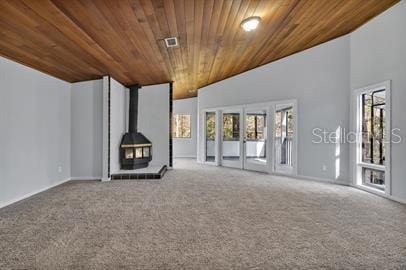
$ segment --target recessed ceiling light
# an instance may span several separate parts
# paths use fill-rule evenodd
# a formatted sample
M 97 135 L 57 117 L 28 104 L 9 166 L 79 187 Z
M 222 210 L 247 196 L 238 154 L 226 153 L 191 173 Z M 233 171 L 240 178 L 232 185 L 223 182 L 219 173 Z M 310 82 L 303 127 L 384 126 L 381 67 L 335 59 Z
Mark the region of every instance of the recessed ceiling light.
M 171 37 L 169 38 L 165 38 L 164 41 L 165 39 L 165 43 L 168 48 L 173 47 L 174 47 L 178 46 L 178 42 L 176 37 Z
M 241 27 L 247 32 L 249 32 L 255 30 L 258 26 L 261 20 L 261 18 L 257 16 L 253 16 L 245 19 L 241 22 Z

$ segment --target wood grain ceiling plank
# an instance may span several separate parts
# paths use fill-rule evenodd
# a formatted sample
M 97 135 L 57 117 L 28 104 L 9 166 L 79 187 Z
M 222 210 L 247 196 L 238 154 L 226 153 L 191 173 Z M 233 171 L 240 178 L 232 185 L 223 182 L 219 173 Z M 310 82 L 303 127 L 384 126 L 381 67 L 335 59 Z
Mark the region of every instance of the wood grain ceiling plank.
M 243 72 L 252 68 L 258 65 L 258 62 L 262 59 L 261 52 L 268 48 L 270 42 L 274 41 L 274 36 L 278 34 L 278 31 L 283 28 L 285 22 L 288 17 L 289 13 L 295 8 L 297 4 L 297 0 L 292 0 L 285 3 L 279 7 L 276 11 L 276 16 L 270 17 L 272 18 L 271 23 L 266 26 L 263 31 L 263 35 L 261 35 L 253 42 L 258 43 L 250 49 L 244 57 L 248 61 L 245 61 L 239 71 L 239 73 Z
M 193 79 L 191 87 L 191 89 L 197 89 L 199 85 L 198 84 L 198 78 L 199 74 L 198 73 L 200 61 L 200 54 L 203 23 L 203 22 L 204 0 L 195 0 L 194 11 L 194 30 L 193 34 L 194 38 L 193 44 L 194 42 L 193 61 Z
M 168 54 L 164 48 L 164 43 L 160 35 L 159 30 L 159 26 L 155 15 L 153 12 L 152 2 L 144 0 L 142 4 L 139 0 L 133 0 L 129 2 L 131 3 L 132 9 L 139 21 L 149 42 L 149 44 L 158 58 L 161 65 L 165 67 L 165 80 L 169 81 L 174 76 L 174 72 L 170 63 Z
M 221 40 L 219 47 L 216 53 L 216 59 L 215 61 L 219 63 L 213 66 L 214 69 L 213 74 L 215 74 L 213 81 L 217 81 L 221 80 L 222 76 L 222 72 L 221 71 L 225 64 L 230 60 L 229 57 L 230 57 L 227 53 L 227 49 L 230 48 L 230 43 L 232 46 L 232 42 L 228 41 L 234 37 L 232 29 L 235 29 L 236 21 L 238 21 L 237 17 L 239 12 L 242 1 L 233 1 L 227 18 L 227 22 L 225 28 L 225 34 Z
M 198 69 L 193 72 L 197 73 L 197 85 L 201 85 L 204 80 L 206 75 L 204 72 L 206 65 L 208 65 L 207 61 L 207 57 L 209 53 L 210 32 L 210 27 L 213 22 L 212 22 L 214 14 L 214 1 L 209 0 L 205 2 L 203 17 L 202 31 L 201 40 L 201 45 L 199 53 L 199 62 L 197 68 Z
M 130 3 L 126 1 L 119 1 L 117 5 L 118 12 L 114 12 L 114 9 L 110 9 L 113 14 L 117 13 L 122 15 L 121 19 L 117 20 L 122 26 L 124 32 L 128 38 L 132 45 L 133 44 L 136 51 L 135 54 L 142 56 L 142 62 L 147 62 L 150 64 L 149 69 L 156 70 L 156 72 L 149 72 L 151 82 L 163 81 L 162 77 L 165 77 L 165 81 L 169 81 L 169 75 L 164 64 L 162 66 L 163 60 L 161 53 L 156 45 L 156 40 L 152 43 L 156 46 L 151 45 L 151 41 L 149 38 L 145 39 L 145 30 L 141 24 L 140 21 L 142 22 L 132 8 L 129 8 Z M 143 52 L 149 52 L 144 54 Z
M 171 63 L 171 59 L 172 55 L 169 54 L 165 45 L 164 38 L 167 38 L 166 33 L 163 33 L 161 27 L 158 14 L 155 11 L 154 2 L 149 0 L 144 0 L 146 1 L 141 1 L 144 12 L 153 34 L 162 57 L 165 61 L 167 69 L 171 77 L 166 80 L 169 81 L 173 80 L 176 76 L 175 70 Z M 161 1 L 161 5 L 163 8 L 163 4 Z M 167 27 L 166 25 L 166 29 L 168 29 Z M 162 8 L 161 11 L 162 13 Z M 170 30 L 165 30 L 168 31 Z
M 268 58 L 282 58 L 283 56 L 296 51 L 296 47 L 299 46 L 305 47 L 309 42 L 319 35 L 323 35 L 323 17 L 328 16 L 329 11 L 335 9 L 339 1 L 335 2 L 333 1 L 327 2 L 322 6 L 315 1 L 307 1 L 306 5 L 302 6 L 296 15 L 295 20 L 291 22 L 290 26 L 290 30 L 283 39 L 280 39 L 280 43 L 274 45 L 274 50 L 269 54 Z M 317 22 L 317 32 L 314 26 Z M 326 11 L 324 12 L 320 12 L 321 9 Z
M 144 78 L 144 83 L 151 83 L 147 67 L 150 67 L 149 62 L 142 61 L 139 57 L 142 54 L 137 54 L 136 50 L 130 43 L 115 19 L 114 13 L 110 13 L 105 1 L 100 0 L 94 1 L 75 1 L 55 0 L 55 2 L 62 11 L 66 14 L 96 42 L 112 57 L 127 70 L 126 75 L 131 78 L 132 83 L 140 83 Z M 116 30 L 112 25 L 117 26 Z
M 340 3 L 335 5 L 331 4 L 329 8 L 326 8 L 326 12 L 324 12 L 325 16 L 319 20 L 319 22 L 312 27 L 314 28 L 313 33 L 317 33 L 314 38 L 309 40 L 306 44 L 302 44 L 298 43 L 296 46 L 295 50 L 297 52 L 298 46 L 302 45 L 304 47 L 309 48 L 309 45 L 314 42 L 318 43 L 321 40 L 328 40 L 328 32 L 329 28 L 334 27 L 339 24 L 343 20 L 343 16 L 345 16 L 345 13 L 341 13 L 342 10 L 348 10 L 351 3 L 347 2 L 343 2 L 345 3 Z M 348 33 L 346 29 L 342 34 L 340 31 L 340 35 L 343 34 Z
M 201 73 L 201 78 L 198 85 L 205 85 L 209 80 L 210 75 L 212 70 L 214 66 L 214 63 L 218 57 L 218 51 L 222 40 L 224 35 L 224 31 L 231 7 L 230 1 L 215 1 L 213 8 L 213 15 L 211 19 L 210 26 L 208 30 L 207 41 L 205 51 L 204 59 L 205 59 L 203 67 L 199 72 Z M 222 18 L 222 12 L 224 12 L 224 18 Z
M 77 0 L 2 0 L 0 4 L 0 54 L 6 57 L 68 81 L 89 80 L 109 74 L 127 86 L 136 83 L 146 85 L 174 81 L 174 98 L 184 98 L 196 95 L 193 90 L 304 50 L 350 32 L 398 2 L 400 0 L 271 0 Z M 246 33 L 241 30 L 240 24 L 243 19 L 252 15 L 259 15 L 263 20 L 256 32 Z M 176 35 L 180 47 L 167 49 L 162 38 Z
M 354 30 L 354 25 L 360 25 L 364 23 L 377 15 L 386 7 L 394 4 L 398 1 L 391 1 L 369 0 L 370 5 L 364 5 L 360 2 L 349 2 L 347 5 L 347 9 L 343 8 L 339 10 L 336 10 L 334 14 L 331 14 L 333 18 L 326 22 L 326 26 L 325 39 L 330 40 L 336 36 L 347 34 Z M 351 10 L 353 12 L 347 12 L 347 10 Z M 333 21 L 336 19 L 336 22 Z
M 78 26 L 50 0 L 51 1 L 29 1 L 31 2 L 40 3 L 35 10 L 45 19 L 55 27 L 62 33 L 72 40 L 75 44 L 99 61 L 104 69 L 105 75 L 110 74 L 115 78 L 125 83 L 129 83 L 130 81 L 129 77 L 125 75 L 126 70 L 120 65 L 108 54 Z
M 8 32 L 4 29 L 0 29 L 0 34 L 2 37 L 2 42 L 10 46 L 10 49 L 14 47 L 17 52 L 24 51 L 28 52 L 34 56 L 36 56 L 42 59 L 43 63 L 49 65 L 54 66 L 57 71 L 58 65 L 62 67 L 58 61 L 54 58 L 52 58 L 47 55 L 39 53 L 34 54 L 31 52 L 35 51 L 35 46 L 23 44 L 21 44 L 17 38 L 15 40 L 16 34 L 12 32 Z M 63 70 L 70 76 L 64 77 L 58 76 L 56 77 L 61 78 L 70 82 L 84 78 L 88 75 L 84 74 L 81 74 L 78 70 L 63 66 Z M 27 58 L 27 65 L 31 66 L 34 64 L 30 62 L 30 58 Z M 38 70 L 42 70 L 42 66 L 38 66 Z M 4 26 L 0 22 L 0 27 Z
M 240 27 L 241 21 L 245 19 L 254 5 L 252 4 L 257 2 L 252 0 L 242 1 L 236 17 L 235 17 L 230 29 L 228 30 L 231 34 L 228 39 L 225 45 L 226 47 L 226 51 L 228 55 L 227 60 L 223 64 L 222 69 L 218 71 L 221 77 L 227 77 L 230 72 L 233 66 L 234 62 L 238 57 L 236 53 L 236 48 L 238 48 L 241 44 L 239 36 L 244 31 Z
M 110 30 L 106 24 L 105 19 L 92 2 L 71 1 L 59 0 L 52 0 L 55 6 L 79 28 L 99 47 L 100 47 L 105 54 L 109 56 L 106 60 L 113 59 L 113 64 L 123 66 L 124 71 L 123 75 L 129 79 L 125 81 L 126 84 L 132 81 L 136 80 L 131 71 L 123 65 L 123 57 L 127 59 L 131 59 L 122 47 L 118 45 L 112 48 L 109 46 L 102 46 L 106 44 L 113 44 L 118 37 L 113 30 L 110 37 L 108 31 Z M 89 16 L 89 10 L 91 10 L 91 16 Z M 98 32 L 98 35 L 94 34 Z
M 252 33 L 246 32 L 241 28 L 241 22 L 245 19 L 254 15 L 254 13 L 261 1 L 255 0 L 249 1 L 244 13 L 241 13 L 241 17 L 236 20 L 236 25 L 234 26 L 236 29 L 233 44 L 229 49 L 231 57 L 225 67 L 226 73 L 223 73 L 223 76 L 230 76 L 226 74 L 233 74 L 233 70 L 235 69 L 244 50 L 248 45 L 250 41 L 250 37 Z
M 241 27 L 239 32 L 241 41 L 239 42 L 241 43 L 236 49 L 235 55 L 237 55 L 240 57 L 236 57 L 232 67 L 230 67 L 230 73 L 235 74 L 241 72 L 244 61 L 250 61 L 250 58 L 244 58 L 243 56 L 245 52 L 249 51 L 249 47 L 256 47 L 255 40 L 259 39 L 257 35 L 262 34 L 261 28 L 268 23 L 267 18 L 263 13 L 264 9 L 272 10 L 272 6 L 275 4 L 271 1 L 259 1 L 256 3 L 255 10 L 253 5 L 246 15 L 246 18 L 253 16 L 258 16 L 262 14 L 261 19 L 261 23 L 259 27 L 256 31 L 248 32 L 243 31 Z
M 186 0 L 184 3 L 184 10 L 186 32 L 187 56 L 187 75 L 186 73 L 187 79 L 184 81 L 174 81 L 174 98 L 184 98 L 190 96 L 189 90 L 193 88 L 193 75 L 194 59 L 193 59 L 195 47 L 194 39 L 195 39 L 194 35 L 195 1 L 193 0 Z
M 272 34 L 267 37 L 265 42 L 253 57 L 254 59 L 254 65 L 261 65 L 267 57 L 274 49 L 275 44 L 279 44 L 289 33 L 296 26 L 290 24 L 296 14 L 301 11 L 301 7 L 306 5 L 306 1 L 300 1 L 296 0 L 291 2 L 290 1 L 288 8 L 283 15 L 284 15 L 278 23 L 275 30 Z
M 185 77 L 183 71 L 187 65 L 183 58 L 184 52 L 181 47 L 184 46 L 183 40 L 187 37 L 181 37 L 180 31 L 178 29 L 178 25 L 177 21 L 180 21 L 184 19 L 184 17 L 177 17 L 175 10 L 175 4 L 172 0 L 168 0 L 163 3 L 164 7 L 163 8 L 165 22 L 167 27 L 166 37 L 176 37 L 178 41 L 178 47 L 167 48 L 168 54 L 172 57 L 170 57 L 172 65 L 175 70 L 175 81 L 184 81 Z M 180 6 L 180 13 L 182 9 Z
M 48 66 L 54 66 L 55 69 L 62 70 L 57 67 L 61 66 L 62 67 L 59 63 L 57 59 L 52 58 L 48 55 L 41 53 L 32 54 L 33 51 L 37 51 L 37 46 L 30 44 L 28 45 L 24 43 L 26 41 L 21 42 L 21 37 L 17 34 L 4 28 L 2 23 L 0 21 L 0 34 L 2 37 L 1 42 L 9 49 L 15 48 L 15 51 L 20 55 L 22 51 L 27 52 L 23 55 L 31 55 L 42 60 L 42 62 Z M 74 81 L 80 78 L 84 78 L 88 75 L 82 74 L 78 71 L 67 66 L 63 66 L 63 69 L 69 76 L 63 79 L 70 81 Z M 32 65 L 29 58 L 27 58 L 27 65 Z
M 4 56 L 4 57 L 22 64 L 29 67 L 33 68 L 42 72 L 66 81 L 73 82 L 76 80 L 79 75 L 73 74 L 67 70 L 63 67 L 54 65 L 50 63 L 45 59 L 32 54 L 31 51 L 23 47 L 23 48 L 15 46 L 9 42 L 2 39 L 0 39 L 0 55 Z
M 222 8 L 220 14 L 221 14 L 220 18 L 219 25 L 217 28 L 216 34 L 213 46 L 213 54 L 211 60 L 211 64 L 209 68 L 207 80 L 204 85 L 206 85 L 213 81 L 215 76 L 216 76 L 216 72 L 221 64 L 222 60 L 220 55 L 219 54 L 219 49 L 224 38 L 225 34 L 226 25 L 229 17 L 232 6 L 232 1 L 227 0 L 223 2 Z
M 190 45 L 189 43 L 191 39 L 189 35 L 191 29 L 188 25 L 188 21 L 190 16 L 188 13 L 191 9 L 194 14 L 194 9 L 186 6 L 188 2 L 192 2 L 194 1 L 182 0 L 174 0 L 174 14 L 171 16 L 175 16 L 177 25 L 180 48 L 181 53 L 182 65 L 183 66 L 176 71 L 181 75 L 181 80 L 175 80 L 175 90 L 176 96 L 178 92 L 183 93 L 183 97 L 191 97 L 196 96 L 192 89 L 188 89 L 188 86 L 193 84 L 192 77 L 193 72 L 192 65 L 190 59 L 192 58 L 190 54 Z
M 251 43 L 252 45 L 242 54 L 241 59 L 246 61 L 240 61 L 239 65 L 240 68 L 237 74 L 250 69 L 256 65 L 256 56 L 262 48 L 266 47 L 269 41 L 266 37 L 274 35 L 280 25 L 287 15 L 287 14 L 296 0 L 285 1 L 284 0 L 280 1 L 274 1 L 276 2 L 269 1 L 272 5 L 272 9 L 267 11 L 268 16 L 265 16 L 264 23 L 260 25 L 259 29 L 257 34 Z
M 134 77 L 137 78 L 137 83 L 150 84 L 155 81 L 158 74 L 162 71 L 160 65 L 154 64 L 157 62 L 155 56 L 150 49 L 142 44 L 144 40 L 143 36 L 143 32 L 137 23 L 129 25 L 129 18 L 134 19 L 135 15 L 134 13 L 130 12 L 130 14 L 124 14 L 126 7 L 128 8 L 128 1 L 112 1 L 106 0 L 100 2 L 97 7 L 111 29 L 117 33 L 118 39 L 115 43 L 121 43 L 120 45 L 127 54 L 128 58 L 126 59 L 135 59 L 132 61 L 126 61 L 125 65 L 134 73 Z M 155 73 L 148 71 L 150 70 L 155 70 Z
M 67 36 L 51 23 L 52 21 L 56 20 L 55 15 L 55 10 L 51 10 L 47 9 L 50 2 L 46 1 L 40 1 L 26 0 L 21 2 L 21 8 L 24 7 L 26 13 L 29 12 L 31 17 L 35 19 L 39 24 L 36 28 L 41 32 L 47 33 L 47 37 L 51 37 L 57 46 L 61 48 L 60 53 L 64 55 L 68 58 L 72 57 L 83 63 L 87 71 L 96 76 L 101 76 L 105 73 L 104 69 L 99 60 L 90 55 L 85 51 L 81 48 Z M 18 1 L 13 2 L 18 4 Z
M 3 38 L 11 37 L 11 32 L 16 37 L 20 37 L 20 47 L 24 46 L 29 50 L 39 55 L 56 66 L 61 64 L 65 65 L 70 72 L 81 78 L 88 76 L 95 76 L 93 75 L 101 72 L 99 70 L 94 68 L 81 60 L 79 56 L 75 55 L 63 42 L 65 41 L 62 36 L 57 34 L 57 38 L 54 38 L 55 31 L 51 28 L 28 7 L 19 1 L 5 1 L 0 3 L 0 8 L 2 13 L 0 17 L 1 29 L 7 32 L 9 35 L 4 34 Z M 35 20 L 35 27 L 33 27 L 33 20 Z M 17 17 L 18 21 L 12 21 Z

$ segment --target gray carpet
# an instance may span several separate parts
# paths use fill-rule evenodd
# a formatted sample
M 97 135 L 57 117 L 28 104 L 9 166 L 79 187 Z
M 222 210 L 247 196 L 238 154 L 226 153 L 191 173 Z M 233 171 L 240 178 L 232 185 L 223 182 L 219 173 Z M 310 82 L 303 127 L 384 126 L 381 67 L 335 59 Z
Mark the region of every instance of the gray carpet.
M 406 206 L 353 188 L 273 176 L 245 171 L 198 165 L 188 160 L 176 160 L 176 170 L 169 171 L 163 180 L 135 181 L 114 181 L 107 183 L 92 181 L 82 181 L 70 182 L 0 210 L 0 269 L 406 269 Z

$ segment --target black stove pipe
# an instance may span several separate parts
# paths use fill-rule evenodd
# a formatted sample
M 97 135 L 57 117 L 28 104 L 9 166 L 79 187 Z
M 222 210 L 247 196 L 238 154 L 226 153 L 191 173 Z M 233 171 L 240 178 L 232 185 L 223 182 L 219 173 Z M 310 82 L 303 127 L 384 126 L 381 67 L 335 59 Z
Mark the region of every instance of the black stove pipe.
M 129 103 L 129 133 L 137 133 L 138 125 L 137 127 L 138 121 L 138 95 L 139 85 L 134 85 L 129 87 L 130 100 Z

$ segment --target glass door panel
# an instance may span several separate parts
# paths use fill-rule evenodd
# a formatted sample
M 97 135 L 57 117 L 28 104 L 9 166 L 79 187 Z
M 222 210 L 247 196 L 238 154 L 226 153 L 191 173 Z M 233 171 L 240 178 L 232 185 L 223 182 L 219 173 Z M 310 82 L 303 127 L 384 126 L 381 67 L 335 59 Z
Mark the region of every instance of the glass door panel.
M 274 119 L 274 141 L 275 159 L 274 159 L 276 171 L 289 172 L 293 171 L 293 158 L 294 136 L 294 115 L 293 104 L 287 104 L 283 105 L 277 105 L 276 107 Z
M 214 112 L 206 112 L 205 115 L 205 161 L 208 162 L 215 162 L 215 152 L 216 143 L 215 145 L 216 133 L 216 113 Z
M 222 156 L 222 165 L 226 166 L 233 167 L 241 168 L 241 137 L 241 112 L 237 111 L 231 112 L 223 112 L 222 116 L 222 146 L 221 150 Z
M 244 168 L 249 170 L 264 171 L 268 170 L 267 166 L 268 154 L 268 141 L 267 109 L 246 109 L 244 115 L 245 115 L 244 128 L 245 132 L 244 137 Z

